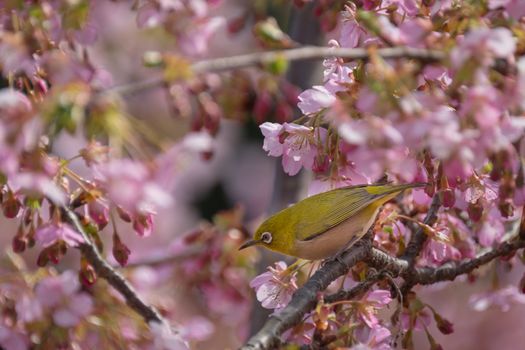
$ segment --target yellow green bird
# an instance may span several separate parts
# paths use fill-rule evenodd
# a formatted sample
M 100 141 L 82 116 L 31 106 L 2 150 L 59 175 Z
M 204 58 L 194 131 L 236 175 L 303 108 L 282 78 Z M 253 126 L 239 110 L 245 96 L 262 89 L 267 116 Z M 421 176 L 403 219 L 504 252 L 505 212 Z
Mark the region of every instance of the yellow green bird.
M 365 234 L 373 224 L 382 205 L 406 189 L 426 186 L 425 182 L 399 185 L 388 184 L 360 185 L 341 188 L 318 194 L 307 198 L 279 212 L 265 220 L 257 230 L 252 240 L 245 242 L 239 249 L 243 249 L 255 245 L 260 245 L 273 251 L 303 259 L 312 260 L 324 259 L 330 257 L 339 252 L 344 248 L 349 248 Z

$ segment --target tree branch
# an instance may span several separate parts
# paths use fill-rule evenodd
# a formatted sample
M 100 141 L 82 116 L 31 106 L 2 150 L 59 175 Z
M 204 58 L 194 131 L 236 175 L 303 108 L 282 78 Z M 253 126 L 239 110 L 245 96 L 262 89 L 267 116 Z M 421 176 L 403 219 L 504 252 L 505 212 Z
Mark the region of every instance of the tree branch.
M 190 67 L 195 74 L 200 74 L 210 72 L 220 72 L 254 66 L 267 64 L 282 59 L 290 61 L 317 59 L 323 59 L 329 57 L 339 57 L 351 60 L 367 60 L 371 55 L 371 50 L 363 48 L 340 48 L 309 46 L 290 49 L 251 53 L 240 55 L 203 60 L 193 63 Z M 384 59 L 392 59 L 403 58 L 419 60 L 425 63 L 437 62 L 443 60 L 446 56 L 444 52 L 434 50 L 405 47 L 398 47 L 380 48 L 373 52 Z M 161 77 L 157 77 L 146 80 L 113 87 L 105 91 L 126 95 L 161 86 L 166 81 Z
M 166 321 L 154 307 L 146 303 L 124 277 L 105 261 L 94 244 L 84 230 L 78 218 L 76 213 L 66 206 L 60 207 L 65 215 L 67 221 L 71 223 L 74 227 L 82 236 L 85 242 L 79 245 L 80 250 L 89 263 L 92 265 L 98 276 L 103 278 L 124 297 L 128 305 L 143 317 L 146 322 L 154 321 L 168 324 Z
M 412 276 L 415 276 L 414 269 L 416 260 L 428 239 L 428 235 L 425 233 L 423 228 L 419 226 L 414 233 L 401 259 L 405 260 L 408 264 L 409 272 L 403 284 L 400 288 L 402 294 L 406 295 L 416 283 Z M 437 216 L 441 203 L 440 198 L 438 193 L 435 193 L 424 221 L 424 224 L 431 226 L 437 221 Z
M 428 238 L 427 234 L 424 232 L 423 228 L 419 226 L 413 235 L 405 251 L 405 252 L 401 258 L 407 261 L 411 266 L 421 251 Z M 431 227 L 437 220 L 437 214 L 441 204 L 441 202 L 438 194 L 436 193 L 433 197 L 432 201 L 426 216 L 423 223 Z
M 458 276 L 469 273 L 477 268 L 490 262 L 498 257 L 506 256 L 522 248 L 525 248 L 525 240 L 518 239 L 511 242 L 505 242 L 483 254 L 482 254 L 475 258 L 460 262 L 448 262 L 436 268 L 423 267 L 414 269 L 416 273 L 414 277 L 418 284 L 426 285 L 435 283 L 440 281 L 453 280 Z

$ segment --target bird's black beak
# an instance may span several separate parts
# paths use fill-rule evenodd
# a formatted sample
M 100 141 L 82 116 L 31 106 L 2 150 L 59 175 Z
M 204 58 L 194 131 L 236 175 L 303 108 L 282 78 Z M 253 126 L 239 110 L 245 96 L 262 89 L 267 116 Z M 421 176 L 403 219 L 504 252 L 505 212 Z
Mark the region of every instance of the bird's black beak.
M 257 244 L 261 242 L 260 240 L 248 240 L 240 246 L 238 250 L 242 250 L 249 247 Z

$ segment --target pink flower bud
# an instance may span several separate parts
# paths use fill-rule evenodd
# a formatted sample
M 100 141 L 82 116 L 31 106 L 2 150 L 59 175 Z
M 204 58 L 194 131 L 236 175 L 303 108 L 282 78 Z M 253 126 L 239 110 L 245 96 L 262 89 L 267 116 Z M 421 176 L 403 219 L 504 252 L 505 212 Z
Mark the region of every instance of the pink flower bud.
M 48 255 L 47 255 L 50 261 L 54 264 L 58 264 L 67 251 L 67 247 L 66 246 L 63 242 L 57 241 L 57 242 L 50 246 L 48 251 Z
M 467 210 L 470 219 L 475 222 L 479 222 L 482 216 L 483 212 L 483 206 L 478 202 L 480 201 L 476 201 L 476 203 L 469 203 Z
M 117 206 L 117 212 L 120 218 L 124 221 L 130 223 L 132 220 L 130 214 L 119 206 Z
M 89 215 L 95 222 L 100 230 L 104 229 L 108 223 L 109 221 L 109 209 L 98 201 L 94 200 L 95 201 L 91 201 L 88 205 L 88 211 Z
M 435 318 L 436 324 L 441 333 L 442 333 L 446 335 L 450 334 L 454 332 L 453 325 L 451 322 L 437 314 L 435 314 Z
M 36 78 L 34 81 L 34 87 L 37 92 L 43 95 L 45 95 L 48 91 L 48 85 L 46 81 L 44 79 L 40 78 Z
M 42 250 L 38 256 L 36 264 L 40 267 L 44 267 L 48 264 L 49 260 L 49 253 L 50 247 Z
M 15 253 L 20 253 L 24 252 L 27 246 L 27 239 L 23 236 L 16 235 L 13 239 L 12 244 L 12 248 Z
M 503 217 L 508 218 L 514 215 L 514 208 L 512 204 L 512 200 L 508 198 L 506 199 L 505 199 L 499 203 L 498 204 L 498 208 L 500 212 Z
M 114 233 L 113 238 L 113 255 L 116 261 L 122 266 L 128 265 L 127 264 L 130 253 L 129 249 L 126 245 L 122 243 L 119 237 L 116 233 Z
M 19 200 L 15 198 L 15 196 L 11 193 L 9 193 L 9 195 L 7 199 L 2 203 L 3 211 L 5 217 L 10 218 L 15 218 L 18 214 L 21 207 L 21 204 Z
M 92 265 L 89 264 L 83 261 L 81 265 L 82 265 L 81 269 L 79 273 L 79 280 L 84 286 L 89 287 L 93 285 L 96 281 L 97 279 L 97 275 Z
M 454 206 L 455 202 L 455 194 L 453 189 L 449 188 L 444 188 L 446 189 L 442 189 L 439 193 L 440 198 L 442 203 L 445 208 L 450 208 Z
M 150 235 L 152 231 L 153 227 L 153 215 L 151 214 L 148 214 L 144 215 L 137 215 L 137 216 L 133 221 L 133 228 L 140 236 L 145 237 Z

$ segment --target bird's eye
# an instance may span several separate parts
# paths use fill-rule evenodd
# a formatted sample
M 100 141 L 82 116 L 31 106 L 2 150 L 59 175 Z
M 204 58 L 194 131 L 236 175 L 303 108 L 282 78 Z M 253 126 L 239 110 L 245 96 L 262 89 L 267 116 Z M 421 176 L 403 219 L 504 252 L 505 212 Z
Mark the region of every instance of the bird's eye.
M 261 236 L 261 240 L 262 242 L 267 244 L 271 243 L 272 239 L 272 236 L 270 232 L 264 232 Z

